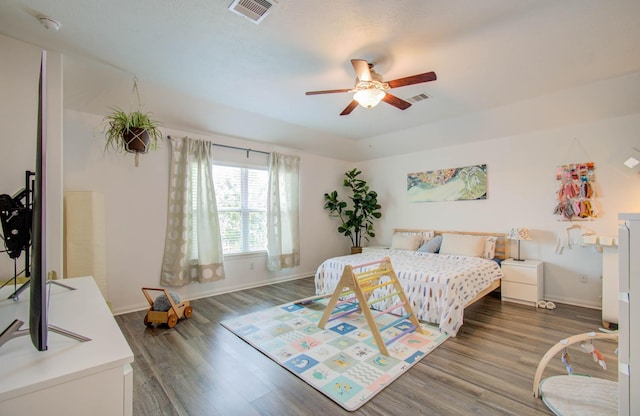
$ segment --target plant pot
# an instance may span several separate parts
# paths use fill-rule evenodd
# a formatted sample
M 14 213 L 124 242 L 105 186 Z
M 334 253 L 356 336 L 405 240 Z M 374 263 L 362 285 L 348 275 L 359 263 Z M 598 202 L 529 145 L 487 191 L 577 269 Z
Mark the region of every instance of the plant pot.
M 351 254 L 357 254 L 362 253 L 363 250 L 362 247 L 351 247 Z
M 132 153 L 146 153 L 148 149 L 149 137 L 147 130 L 140 128 L 132 128 L 123 131 L 122 136 L 124 140 L 125 144 L 125 151 Z

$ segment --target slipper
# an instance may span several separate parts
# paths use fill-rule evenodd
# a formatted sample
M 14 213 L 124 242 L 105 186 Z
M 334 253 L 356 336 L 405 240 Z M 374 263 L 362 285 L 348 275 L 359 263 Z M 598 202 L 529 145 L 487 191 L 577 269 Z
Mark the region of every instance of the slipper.
M 556 304 L 550 301 L 549 301 L 539 300 L 536 306 L 539 308 L 543 309 L 547 309 L 552 310 L 556 309 Z

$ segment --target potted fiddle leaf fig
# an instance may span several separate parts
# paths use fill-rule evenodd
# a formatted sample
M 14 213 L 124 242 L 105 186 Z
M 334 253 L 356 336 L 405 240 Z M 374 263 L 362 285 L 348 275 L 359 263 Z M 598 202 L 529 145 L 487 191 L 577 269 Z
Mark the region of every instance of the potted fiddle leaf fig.
M 368 241 L 368 237 L 375 237 L 373 220 L 381 217 L 381 206 L 378 202 L 376 192 L 370 189 L 366 181 L 357 177 L 361 174 L 361 170 L 355 169 L 346 172 L 343 186 L 349 189 L 347 199 L 351 201 L 350 203 L 345 200 L 340 198 L 338 192 L 334 190 L 333 192 L 324 194 L 324 208 L 329 210 L 329 215 L 339 218 L 340 224 L 337 231 L 350 239 L 352 244 L 351 254 L 358 253 L 362 251 L 361 243 L 363 238 Z

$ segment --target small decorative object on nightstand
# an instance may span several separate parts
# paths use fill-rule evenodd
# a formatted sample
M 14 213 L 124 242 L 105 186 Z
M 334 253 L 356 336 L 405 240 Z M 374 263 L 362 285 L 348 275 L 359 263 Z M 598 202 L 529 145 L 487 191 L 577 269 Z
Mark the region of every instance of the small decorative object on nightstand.
M 518 257 L 512 260 L 519 261 L 524 261 L 520 256 L 520 240 L 531 240 L 528 229 L 526 228 L 512 228 L 507 238 L 510 239 L 517 240 L 518 244 Z
M 501 285 L 501 292 L 502 300 L 526 304 L 534 306 L 543 298 L 544 287 L 543 286 L 543 262 L 536 260 L 525 260 L 507 259 L 502 262 L 502 270 L 504 274 Z

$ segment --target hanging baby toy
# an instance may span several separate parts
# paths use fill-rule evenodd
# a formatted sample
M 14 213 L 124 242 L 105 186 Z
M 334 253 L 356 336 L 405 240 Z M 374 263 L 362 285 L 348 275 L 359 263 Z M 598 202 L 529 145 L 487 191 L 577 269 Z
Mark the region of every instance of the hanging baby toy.
M 573 375 L 573 369 L 570 363 L 570 359 L 567 348 L 565 348 L 561 356 L 561 360 L 562 362 L 565 366 L 569 375 Z
M 602 353 L 590 342 L 585 342 L 580 343 L 580 349 L 584 352 L 592 355 L 594 362 L 598 363 L 606 371 L 606 362 L 604 361 L 604 357 Z

